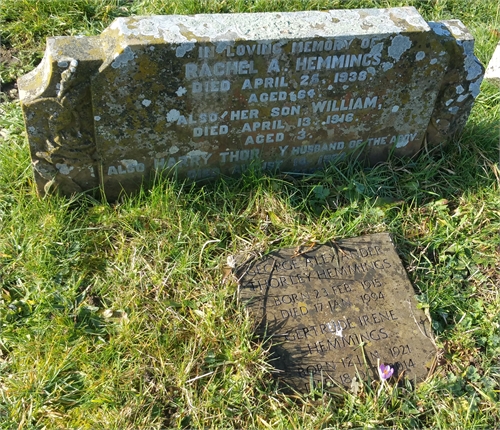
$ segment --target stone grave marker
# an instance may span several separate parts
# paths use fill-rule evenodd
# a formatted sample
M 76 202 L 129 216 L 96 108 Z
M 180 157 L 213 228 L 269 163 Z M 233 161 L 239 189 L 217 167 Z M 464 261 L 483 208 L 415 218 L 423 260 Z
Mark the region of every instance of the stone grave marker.
M 479 88 L 484 69 L 473 54 L 473 38 L 460 21 L 426 22 L 413 7 L 383 9 L 338 10 L 285 13 L 225 14 L 184 16 L 140 16 L 116 19 L 99 37 L 49 37 L 42 64 L 18 81 L 37 187 L 40 195 L 55 189 L 66 195 L 102 186 L 109 200 L 116 199 L 123 192 L 134 192 L 159 173 L 198 180 L 224 175 L 239 175 L 253 163 L 269 171 L 313 172 L 354 152 L 370 165 L 387 159 L 390 153 L 397 157 L 415 155 L 424 144 L 437 145 L 449 140 L 463 128 Z
M 386 364 L 395 369 L 394 379 L 402 376 L 418 382 L 425 379 L 435 360 L 436 350 L 432 337 L 429 321 L 424 312 L 416 306 L 415 293 L 388 233 L 380 233 L 309 247 L 282 249 L 244 264 L 237 269 L 240 299 L 246 306 L 256 325 L 256 333 L 264 339 L 272 340 L 271 362 L 277 371 L 276 376 L 284 385 L 300 392 L 309 392 L 312 383 L 335 389 L 340 387 L 349 388 L 354 378 L 378 378 L 378 364 Z
M 500 42 L 499 42 L 489 63 L 484 76 L 484 79 L 500 87 Z

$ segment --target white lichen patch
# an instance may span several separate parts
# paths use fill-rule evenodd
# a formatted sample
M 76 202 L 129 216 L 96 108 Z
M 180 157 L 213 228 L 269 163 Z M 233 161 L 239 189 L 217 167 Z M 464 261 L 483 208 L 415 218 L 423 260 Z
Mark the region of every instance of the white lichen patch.
M 394 106 L 393 107 L 391 111 L 394 113 L 398 112 L 399 108 L 400 107 L 396 105 Z
M 219 54 L 223 53 L 228 47 L 234 46 L 235 42 L 234 40 L 224 40 L 226 41 L 221 41 L 217 42 L 215 51 Z
M 137 36 L 135 37 L 148 36 L 157 39 L 163 39 L 163 41 L 172 43 L 187 42 L 188 40 L 182 33 L 179 24 L 185 20 L 182 19 L 178 16 L 163 16 L 139 17 L 119 18 L 114 21 L 109 28 L 112 30 L 117 30 L 122 34 L 126 36 Z
M 141 34 L 145 36 L 156 36 L 158 33 L 158 23 L 151 19 L 144 19 L 140 21 L 139 21 L 138 25 L 140 33 Z
M 174 122 L 178 120 L 180 116 L 180 112 L 179 111 L 175 109 L 172 109 L 167 113 L 166 118 L 168 122 Z
M 393 64 L 389 62 L 384 62 L 381 64 L 382 66 L 383 71 L 386 71 L 392 68 L 393 68 Z
M 464 87 L 462 85 L 458 85 L 456 88 L 456 94 L 462 94 L 464 91 Z
M 192 51 L 195 47 L 195 43 L 190 42 L 186 42 L 176 47 L 176 57 L 184 57 L 184 55 L 188 52 Z
M 459 103 L 465 100 L 469 95 L 467 94 L 463 94 L 461 95 L 457 98 L 457 102 L 459 102 Z
M 111 67 L 116 69 L 117 68 L 123 67 L 127 65 L 129 61 L 133 61 L 136 57 L 134 53 L 131 48 L 127 45 L 121 54 L 117 54 L 114 59 L 114 60 L 111 65 Z
M 425 52 L 421 51 L 419 51 L 416 55 L 415 59 L 417 60 L 415 61 L 420 61 L 424 59 L 425 57 Z
M 371 47 L 370 53 L 372 56 L 381 55 L 382 53 L 383 47 L 383 43 L 378 43 Z
M 68 66 L 68 61 L 58 61 L 57 66 L 63 68 L 67 68 Z
M 482 77 L 480 77 L 480 78 L 473 82 L 469 85 L 469 90 L 471 94 L 474 98 L 477 97 L 480 91 L 480 87 L 482 79 Z
M 175 145 L 173 145 L 169 148 L 168 153 L 171 155 L 176 153 L 179 152 L 179 148 Z
M 151 100 L 145 99 L 142 101 L 142 105 L 146 107 L 150 106 L 151 104 Z
M 454 100 L 452 99 L 450 99 L 446 101 L 445 104 L 447 106 L 448 106 L 454 102 Z
M 69 175 L 69 174 L 74 168 L 73 166 L 69 166 L 66 164 L 65 163 L 63 164 L 56 163 L 55 167 L 56 167 L 61 174 L 65 175 Z
M 449 28 L 450 29 L 452 34 L 456 36 L 462 36 L 464 33 L 460 28 L 454 25 L 450 25 Z
M 400 35 L 396 35 L 392 41 L 391 45 L 388 49 L 388 53 L 390 57 L 391 57 L 397 61 L 399 61 L 401 57 L 404 52 L 411 48 L 412 44 L 411 40 L 408 36 L 404 36 L 399 34 Z
M 184 87 L 180 86 L 177 90 L 176 93 L 179 97 L 187 93 L 187 89 Z
M 402 20 L 406 20 L 409 25 L 413 28 L 419 28 L 423 30 L 427 31 L 429 28 L 426 21 L 418 14 L 407 13 L 409 11 L 398 8 L 394 11 L 393 15 Z
M 451 34 L 450 32 L 444 24 L 440 22 L 428 22 L 429 27 L 431 28 L 433 32 L 439 36 L 450 36 Z
M 224 42 L 235 40 L 276 40 L 290 37 L 300 38 L 348 36 L 354 34 L 365 35 L 399 33 L 406 31 L 428 31 L 428 26 L 415 9 L 410 7 L 381 9 L 319 11 L 239 14 L 181 15 L 117 18 L 110 27 L 110 30 L 117 30 L 121 35 L 138 37 L 145 36 L 160 39 L 173 44 L 199 41 L 203 39 L 221 43 L 217 48 L 219 53 L 224 51 Z M 181 48 L 177 55 L 181 56 L 185 48 Z
M 439 61 L 435 58 L 434 58 L 430 60 L 430 64 L 433 65 L 437 63 Z
M 396 144 L 396 148 L 402 148 L 408 145 L 409 141 L 408 139 L 403 138 L 400 136 L 399 135 Z
M 360 11 L 360 14 L 363 18 L 362 24 L 370 26 L 388 33 L 390 32 L 397 33 L 408 30 L 411 28 L 418 29 L 424 31 L 428 29 L 425 21 L 414 8 L 408 7 L 401 7 L 403 8 L 379 9 L 370 10 L 369 15 L 363 16 L 366 12 L 366 10 Z
M 473 52 L 469 51 L 470 52 L 466 52 L 466 57 L 464 61 L 464 67 L 467 73 L 466 79 L 470 81 L 476 78 L 482 74 L 482 68 L 480 64 L 474 55 Z

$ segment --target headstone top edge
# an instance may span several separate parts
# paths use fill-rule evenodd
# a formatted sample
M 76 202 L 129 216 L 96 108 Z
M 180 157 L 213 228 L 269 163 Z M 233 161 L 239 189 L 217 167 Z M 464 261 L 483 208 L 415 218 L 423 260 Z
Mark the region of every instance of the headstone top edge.
M 347 37 L 353 35 L 360 37 L 377 34 L 381 36 L 409 32 L 428 32 L 430 28 L 427 23 L 414 7 L 400 7 L 384 9 L 356 9 L 313 11 L 213 14 L 181 15 L 159 15 L 122 17 L 115 19 L 102 35 L 104 38 L 109 33 L 117 31 L 123 38 L 145 38 L 173 43 L 191 43 L 199 41 L 247 40 L 267 40 L 274 39 L 281 40 L 320 37 Z
M 175 17 L 189 19 L 200 19 L 224 17 L 231 18 L 240 16 L 243 17 L 254 16 L 258 17 L 265 16 L 288 16 L 315 15 L 319 16 L 325 14 L 345 16 L 345 14 L 358 13 L 363 13 L 375 16 L 380 16 L 388 13 L 394 13 L 398 15 L 403 14 L 409 17 L 415 17 L 424 20 L 422 16 L 414 6 L 402 6 L 401 7 L 375 8 L 334 9 L 294 11 L 290 11 L 248 12 L 222 13 L 209 13 L 187 14 L 171 14 L 163 15 L 159 14 L 143 15 L 137 15 L 117 17 L 114 21 L 129 20 L 141 20 L 145 18 L 150 18 L 154 17 L 165 18 Z

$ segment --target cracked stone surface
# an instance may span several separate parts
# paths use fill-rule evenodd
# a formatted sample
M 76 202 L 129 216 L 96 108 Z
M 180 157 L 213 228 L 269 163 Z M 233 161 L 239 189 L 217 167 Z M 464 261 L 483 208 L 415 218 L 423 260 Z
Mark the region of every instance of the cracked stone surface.
M 41 195 L 55 191 L 66 195 L 102 187 L 109 201 L 117 199 L 121 193 L 134 193 L 161 173 L 200 181 L 223 175 L 239 175 L 254 164 L 266 171 L 310 173 L 354 154 L 371 166 L 392 156 L 413 156 L 425 142 L 430 146 L 446 143 L 462 130 L 480 86 L 484 69 L 473 53 L 474 39 L 460 21 L 426 22 L 413 7 L 387 9 L 338 10 L 285 13 L 225 14 L 182 16 L 146 16 L 118 18 L 98 37 L 49 37 L 44 59 L 36 69 L 19 79 L 19 88 L 38 191 Z

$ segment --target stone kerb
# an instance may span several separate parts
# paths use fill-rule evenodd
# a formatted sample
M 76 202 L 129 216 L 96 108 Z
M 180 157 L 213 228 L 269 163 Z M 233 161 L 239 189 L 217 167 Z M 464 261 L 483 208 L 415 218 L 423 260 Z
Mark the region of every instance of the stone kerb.
M 162 173 L 198 180 L 224 175 L 238 175 L 256 162 L 265 170 L 313 173 L 357 150 L 369 165 L 385 160 L 391 152 L 396 156 L 411 156 L 418 152 L 424 140 L 433 145 L 444 142 L 461 130 L 467 118 L 482 77 L 483 68 L 472 54 L 473 40 L 460 22 L 426 23 L 413 7 L 391 9 L 341 10 L 318 12 L 137 17 L 119 18 L 97 38 L 58 38 L 50 40 L 42 65 L 19 82 L 37 184 L 40 194 L 55 188 L 66 195 L 102 185 L 109 200 L 117 199 L 121 192 L 133 192 L 154 175 Z

